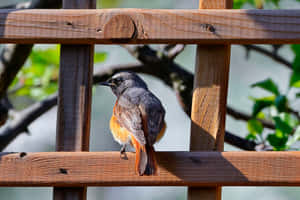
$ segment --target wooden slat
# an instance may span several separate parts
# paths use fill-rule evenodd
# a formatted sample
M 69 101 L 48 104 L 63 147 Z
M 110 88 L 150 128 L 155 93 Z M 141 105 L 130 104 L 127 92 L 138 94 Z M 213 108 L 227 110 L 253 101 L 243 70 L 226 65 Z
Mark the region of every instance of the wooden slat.
M 161 152 L 157 153 L 159 169 L 158 176 L 142 176 L 136 175 L 134 169 L 135 157 L 134 153 L 127 153 L 128 160 L 120 158 L 119 152 L 47 152 L 41 153 L 2 153 L 0 163 L 0 186 L 62 186 L 66 187 L 89 186 L 181 186 L 214 186 L 218 185 L 229 186 L 300 186 L 300 152 L 191 152 Z
M 0 10 L 0 43 L 6 43 L 10 42 L 29 43 L 101 43 L 107 44 L 118 43 L 206 43 L 223 44 L 234 43 L 234 44 L 247 43 L 300 43 L 300 10 L 156 10 L 134 9 L 108 9 L 106 10 Z
M 229 74 L 230 54 L 230 45 L 211 45 L 207 46 L 203 45 L 198 45 L 197 48 L 194 86 L 191 119 L 192 121 L 191 126 L 190 149 L 192 151 L 224 151 L 225 122 L 226 110 L 227 94 Z M 196 200 L 200 199 L 205 200 L 221 200 L 222 195 L 222 191 L 220 186 L 216 187 L 205 188 L 189 187 L 188 190 L 188 200 Z M 199 0 L 199 9 L 217 9 L 232 8 L 232 0 Z M 212 173 L 218 173 L 217 171 Z
M 230 52 L 230 46 L 222 45 L 205 45 L 207 46 L 200 45 L 197 47 L 196 64 L 192 109 L 191 117 L 192 121 L 191 126 L 190 149 L 192 151 L 223 151 L 225 128 L 226 105 L 229 74 Z M 209 188 L 192 188 L 194 187 L 188 189 L 188 200 L 195 200 L 200 198 L 204 200 L 217 200 L 221 199 L 221 187 Z
M 61 45 L 60 65 L 59 84 L 58 111 L 56 150 L 59 151 L 89 151 L 91 104 L 93 67 L 94 45 Z M 53 200 L 86 200 L 87 194 L 87 187 L 55 187 L 53 191 Z M 63 9 L 72 9 L 81 8 L 83 9 L 96 8 L 96 0 L 63 0 Z
M 227 91 L 229 74 L 230 52 L 230 46 L 224 45 L 200 45 L 197 47 L 196 64 L 194 86 L 192 107 L 191 120 L 192 118 L 191 130 L 190 149 L 193 151 L 223 151 L 224 140 L 225 122 L 226 109 Z
M 93 63 L 94 45 L 62 45 L 61 49 L 59 83 L 58 112 L 57 133 L 57 151 L 89 151 L 89 140 L 90 125 L 91 105 L 92 85 Z

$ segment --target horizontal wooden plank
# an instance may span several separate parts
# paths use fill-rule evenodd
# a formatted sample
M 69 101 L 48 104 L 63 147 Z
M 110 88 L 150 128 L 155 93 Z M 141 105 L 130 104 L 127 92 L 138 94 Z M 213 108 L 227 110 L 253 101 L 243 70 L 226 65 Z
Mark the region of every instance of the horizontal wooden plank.
M 220 185 L 225 186 L 300 186 L 300 152 L 225 152 L 221 153 L 217 152 L 163 152 L 157 153 L 159 167 L 158 176 L 139 176 L 134 173 L 134 153 L 127 153 L 128 159 L 121 159 L 118 152 L 52 152 L 50 153 L 2 153 L 0 160 L 0 186 L 67 186 L 71 187 L 78 186 L 216 186 Z
M 74 43 L 78 44 L 89 43 L 115 44 L 122 43 L 184 43 L 229 44 L 272 43 L 276 44 L 287 43 L 300 43 L 300 10 L 165 10 L 143 9 L 104 9 L 98 10 L 0 10 L 0 43 Z

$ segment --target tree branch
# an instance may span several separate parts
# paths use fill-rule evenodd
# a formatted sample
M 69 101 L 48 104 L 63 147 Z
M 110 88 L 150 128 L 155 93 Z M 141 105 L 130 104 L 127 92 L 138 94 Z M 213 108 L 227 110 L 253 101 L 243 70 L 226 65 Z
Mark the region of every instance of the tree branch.
M 35 120 L 50 109 L 57 104 L 57 97 L 58 96 L 54 95 L 40 102 L 38 102 L 30 106 L 26 109 L 17 114 L 17 118 L 13 119 L 13 122 L 6 127 L 3 131 L 0 131 L 0 150 L 2 150 L 15 138 L 20 134 L 27 131 L 27 127 Z M 143 73 L 154 76 L 158 78 L 159 71 L 153 70 L 149 65 L 139 64 L 127 64 L 129 65 L 124 65 L 106 66 L 99 68 L 95 70 L 93 80 L 94 78 L 94 84 L 96 84 L 107 79 L 113 74 L 122 71 L 133 71 L 139 73 Z M 240 137 L 234 135 L 230 132 L 226 131 L 225 139 L 228 143 L 245 150 L 255 150 L 256 143 L 251 141 L 246 140 Z M 172 88 L 173 84 L 166 84 Z
M 244 45 L 244 46 L 248 52 L 249 51 L 252 50 L 260 53 L 272 59 L 277 62 L 282 64 L 288 68 L 291 69 L 293 68 L 292 65 L 293 64 L 286 59 L 278 54 L 277 55 L 277 51 L 270 51 L 262 47 L 255 45 Z
M 7 89 L 14 79 L 16 75 L 24 64 L 26 60 L 30 53 L 33 46 L 32 44 L 8 44 L 4 46 L 4 47 L 1 53 L 0 58 L 0 98 L 3 98 L 7 90 Z M 34 9 L 53 8 L 60 8 L 62 1 L 60 0 L 32 0 L 34 1 L 23 3 L 19 3 L 11 6 L 11 8 L 26 8 L 31 9 L 36 8 Z
M 174 89 L 179 102 L 186 114 L 190 117 L 191 109 L 192 98 L 193 84 L 194 76 L 189 72 L 185 70 L 173 61 L 169 59 L 159 59 L 156 52 L 147 45 L 141 46 L 132 46 L 126 45 L 122 47 L 124 47 L 135 57 L 144 64 L 143 68 L 149 68 L 151 73 L 147 73 L 147 71 L 143 71 L 142 73 L 146 73 L 154 76 L 162 80 L 165 84 Z M 257 145 L 256 143 L 234 135 L 226 131 L 225 137 L 225 141 L 235 146 L 245 150 L 256 150 L 253 148 L 253 144 Z M 247 119 L 251 119 L 251 116 L 244 114 L 233 109 L 229 107 L 229 114 L 236 114 L 235 117 L 243 120 Z M 270 122 L 265 121 L 261 122 L 271 128 L 275 127 Z
M 236 110 L 229 106 L 227 106 L 227 114 L 228 114 L 234 118 L 237 119 L 247 121 L 253 118 L 249 115 L 242 112 Z M 264 127 L 271 129 L 275 129 L 275 125 L 271 121 L 258 119 L 258 121 L 260 121 Z
M 96 83 L 107 78 L 114 72 L 130 69 L 132 71 L 144 73 L 154 76 L 164 81 L 167 85 L 175 90 L 178 99 L 184 111 L 190 116 L 191 103 L 193 83 L 193 75 L 185 70 L 172 61 L 184 48 L 184 45 L 172 46 L 166 46 L 163 53 L 164 56 L 159 57 L 156 51 L 152 50 L 147 46 L 134 46 L 130 48 L 126 46 L 131 53 L 137 57 L 143 64 L 127 65 L 121 65 L 113 67 L 114 69 L 110 67 L 100 70 L 95 74 L 94 79 L 95 83 Z M 25 62 L 31 51 L 33 45 L 15 45 L 9 44 L 3 48 L 0 58 L 0 97 L 4 96 L 8 87 L 18 72 Z M 7 131 L 2 131 L 0 138 L 7 140 L 6 144 L 0 144 L 0 148 L 4 148 L 12 139 L 22 132 L 26 131 L 29 124 L 57 103 L 55 97 L 50 97 L 43 101 L 35 104 L 34 104 L 18 114 L 22 117 L 19 117 L 5 129 Z M 15 5 L 6 6 L 5 8 L 59 8 L 61 5 L 61 0 L 35 0 L 31 2 L 19 3 Z M 246 150 L 254 150 L 257 144 L 236 136 L 227 132 L 225 138 L 227 142 Z M 257 46 L 251 46 L 246 47 L 248 48 L 262 53 L 287 66 L 292 66 L 287 61 L 273 52 L 273 54 Z M 229 107 L 229 114 L 238 119 L 246 120 L 251 117 L 243 113 L 236 111 Z M 263 122 L 264 126 L 271 128 L 275 126 L 267 122 Z M 6 133 L 10 132 L 9 137 Z
M 238 136 L 228 131 L 226 131 L 225 134 L 225 141 L 229 144 L 240 148 L 241 149 L 251 151 L 255 151 L 258 144 L 256 142 L 247 140 L 245 142 L 245 139 Z
M 7 117 L 7 113 L 4 109 L 8 110 L 10 108 L 6 108 L 1 99 L 5 98 L 6 93 L 9 86 L 12 82 L 17 74 L 24 64 L 26 60 L 30 54 L 33 44 L 6 44 L 3 48 L 0 54 L 0 106 L 3 112 L 0 112 L 0 126 L 6 123 Z M 30 9 L 37 8 L 35 9 L 41 8 L 39 9 L 48 8 L 57 8 L 61 7 L 62 1 L 60 0 L 33 0 L 33 1 L 14 4 L 15 5 L 6 6 L 3 8 L 20 9 Z
M 131 54 L 144 64 L 123 65 L 111 66 L 98 70 L 94 76 L 94 83 L 105 80 L 114 73 L 124 70 L 130 70 L 135 72 L 148 74 L 157 77 L 170 87 L 174 89 L 181 106 L 188 116 L 190 116 L 193 85 L 193 74 L 185 70 L 172 60 L 184 49 L 184 45 L 167 46 L 164 50 L 163 56 L 158 56 L 158 52 L 145 45 L 141 46 L 125 46 Z M 4 47 L 0 56 L 0 97 L 4 96 L 9 86 L 18 72 L 25 62 L 31 51 L 33 45 L 17 45 L 9 44 Z M 17 118 L 2 131 L 0 133 L 0 150 L 5 148 L 16 136 L 25 131 L 26 132 L 28 125 L 56 104 L 56 96 L 54 95 L 40 102 L 34 104 L 19 113 Z M 8 6 L 5 8 L 59 8 L 61 5 L 61 0 L 33 0 L 35 1 Z M 226 131 L 225 141 L 244 150 L 254 150 L 258 144 L 244 139 Z M 245 45 L 248 51 L 253 50 L 263 54 L 284 65 L 292 70 L 292 64 L 284 58 L 276 53 L 255 45 Z M 251 119 L 251 116 L 235 110 L 228 106 L 227 113 L 236 119 L 247 120 Z M 276 127 L 269 121 L 261 120 L 262 124 L 268 128 L 273 129 Z M 292 111 L 290 112 L 295 113 L 299 116 L 298 112 Z
M 20 112 L 15 113 L 14 119 L 5 127 L 3 129 L 0 133 L 0 151 L 1 151 L 13 140 L 20 134 L 28 131 L 28 127 L 32 122 L 38 118 L 44 113 L 57 104 L 57 95 L 53 95 L 44 100 L 40 102 L 38 102 L 32 105 Z

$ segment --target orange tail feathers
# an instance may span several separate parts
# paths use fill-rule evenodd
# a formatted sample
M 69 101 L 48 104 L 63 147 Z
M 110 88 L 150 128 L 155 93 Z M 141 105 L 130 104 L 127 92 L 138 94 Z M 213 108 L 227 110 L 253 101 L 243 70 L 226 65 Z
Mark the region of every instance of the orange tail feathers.
M 156 175 L 157 173 L 157 165 L 155 156 L 155 152 L 153 146 L 148 145 L 142 146 L 134 139 L 132 139 L 133 144 L 136 150 L 136 154 L 135 167 L 136 172 L 140 175 Z

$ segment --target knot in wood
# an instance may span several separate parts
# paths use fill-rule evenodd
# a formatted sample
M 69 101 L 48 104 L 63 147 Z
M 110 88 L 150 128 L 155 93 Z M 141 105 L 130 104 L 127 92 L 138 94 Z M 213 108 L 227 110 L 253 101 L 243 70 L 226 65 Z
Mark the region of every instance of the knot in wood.
M 111 17 L 109 21 L 105 24 L 104 29 L 104 36 L 105 38 L 118 39 L 134 39 L 136 36 L 136 28 L 135 24 L 133 20 L 130 16 L 124 15 L 117 15 L 112 17 Z

